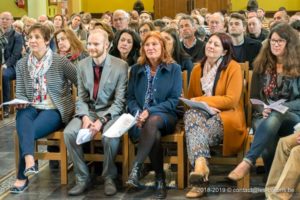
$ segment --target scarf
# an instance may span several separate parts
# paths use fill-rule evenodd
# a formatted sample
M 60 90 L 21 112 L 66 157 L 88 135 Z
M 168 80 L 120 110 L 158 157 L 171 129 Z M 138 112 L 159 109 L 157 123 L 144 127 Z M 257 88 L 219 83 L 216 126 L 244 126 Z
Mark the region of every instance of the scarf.
M 202 91 L 204 91 L 204 95 L 207 96 L 212 96 L 212 92 L 217 71 L 223 59 L 221 56 L 215 63 L 212 67 L 207 61 L 206 61 L 204 65 L 203 71 L 203 75 L 201 79 L 200 79 L 202 87 Z
M 267 70 L 266 71 L 267 81 L 265 87 L 264 86 L 263 91 L 266 97 L 268 97 L 275 96 L 277 92 L 276 87 L 277 89 L 277 74 L 275 70 L 269 69 Z
M 33 94 L 33 102 L 41 102 L 47 99 L 47 83 L 46 74 L 50 67 L 52 63 L 52 59 L 53 53 L 52 51 L 49 47 L 46 53 L 40 61 L 32 54 L 32 51 L 29 55 L 28 63 L 28 69 L 30 73 L 30 76 L 33 81 L 32 80 Z
M 147 109 L 147 108 L 151 107 L 151 104 L 153 100 L 153 94 L 154 82 L 156 81 L 154 81 L 157 74 L 157 72 L 160 67 L 159 65 L 157 68 L 154 76 L 151 76 L 151 69 L 149 65 L 147 63 L 145 66 L 145 71 L 147 78 L 147 88 L 145 96 L 145 100 L 144 104 L 143 109 Z

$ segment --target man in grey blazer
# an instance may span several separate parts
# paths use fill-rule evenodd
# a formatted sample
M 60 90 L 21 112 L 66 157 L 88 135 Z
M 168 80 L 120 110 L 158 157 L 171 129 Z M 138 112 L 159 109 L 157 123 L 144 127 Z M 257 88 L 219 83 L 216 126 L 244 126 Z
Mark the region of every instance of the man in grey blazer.
M 99 131 L 105 132 L 124 111 L 125 107 L 125 95 L 127 87 L 128 75 L 128 67 L 127 63 L 119 59 L 108 54 L 109 42 L 107 32 L 98 29 L 91 32 L 88 38 L 87 48 L 90 56 L 79 62 L 78 71 L 78 99 L 76 105 L 76 110 L 75 117 L 67 126 L 64 131 L 64 139 L 71 158 L 73 162 L 76 179 L 76 185 L 67 193 L 70 195 L 80 195 L 90 186 L 90 177 L 88 168 L 85 162 L 82 147 L 76 144 L 76 140 L 78 133 L 81 128 L 89 128 L 93 135 L 98 134 Z M 108 138 L 103 135 L 102 140 L 104 151 L 104 158 L 102 175 L 105 179 L 104 188 L 105 195 L 113 195 L 117 192 L 114 180 L 117 176 L 117 169 L 115 165 L 115 159 L 118 149 L 120 138 Z

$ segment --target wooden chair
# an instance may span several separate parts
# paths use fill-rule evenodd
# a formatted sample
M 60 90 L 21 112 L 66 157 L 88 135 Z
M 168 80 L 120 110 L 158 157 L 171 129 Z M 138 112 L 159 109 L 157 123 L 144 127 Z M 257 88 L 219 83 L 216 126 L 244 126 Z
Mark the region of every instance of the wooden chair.
M 36 160 L 56 160 L 60 161 L 60 168 L 61 184 L 67 184 L 68 180 L 67 173 L 67 150 L 64 142 L 63 129 L 62 130 L 54 132 L 47 136 L 47 137 L 36 140 L 36 150 L 35 155 L 34 155 Z M 16 171 L 18 170 L 19 156 L 19 143 L 18 136 L 16 131 L 14 131 L 15 145 L 15 159 Z M 50 152 L 44 151 L 46 152 L 40 152 L 38 151 L 38 147 L 42 145 L 47 146 L 59 146 L 59 152 Z
M 122 181 L 125 186 L 125 182 L 128 180 L 129 166 L 129 153 L 128 149 L 129 145 L 129 137 L 127 133 L 122 136 L 121 154 L 120 151 L 117 156 L 115 161 L 121 163 L 122 163 Z M 86 161 L 99 161 L 103 162 L 104 160 L 104 155 L 99 153 L 95 153 L 95 147 L 99 147 L 99 145 L 97 143 L 101 142 L 102 135 L 101 134 L 97 134 L 95 138 L 91 142 L 91 149 L 90 153 L 85 153 L 85 155 L 84 156 Z
M 47 137 L 36 140 L 36 150 L 35 155 L 34 155 L 36 160 L 56 160 L 60 162 L 60 168 L 61 184 L 67 184 L 68 180 L 67 172 L 68 168 L 67 157 L 67 150 L 64 141 L 63 129 L 54 132 L 47 136 Z M 15 142 L 15 159 L 16 171 L 18 170 L 19 154 L 19 144 L 17 132 L 15 130 L 14 134 Z M 39 146 L 58 146 L 59 148 L 59 152 L 39 152 L 38 149 Z M 76 86 L 72 85 L 72 96 L 74 100 L 76 100 L 77 94 L 77 90 Z
M 228 156 L 228 157 L 217 155 L 219 156 L 212 156 L 212 157 L 209 162 L 211 163 L 209 164 L 224 165 L 236 165 L 240 163 L 243 159 L 244 155 L 244 146 L 237 155 L 233 156 Z M 248 98 L 250 86 L 249 85 L 249 81 L 251 81 L 251 79 L 249 79 L 249 63 L 247 62 L 243 63 L 240 63 L 241 68 L 243 76 L 244 82 L 243 87 L 242 94 L 241 98 L 243 98 L 244 104 L 244 106 L 248 106 L 248 103 L 244 103 L 249 101 L 249 96 Z M 237 187 L 240 188 L 245 188 L 245 183 L 246 179 L 245 178 L 237 182 Z M 222 145 L 219 145 L 217 148 L 218 151 L 222 150 Z M 245 138 L 245 142 L 246 144 L 246 140 Z
M 2 79 L 3 69 L 1 66 L 0 71 L 0 104 L 4 103 L 3 102 L 3 94 Z M 4 116 L 4 112 L 3 107 L 0 107 L 0 120 L 3 120 Z
M 247 121 L 248 133 L 244 149 L 245 155 L 250 149 L 251 143 L 252 143 L 254 138 L 254 134 L 251 128 L 252 124 L 252 107 L 250 101 L 250 95 L 251 83 L 253 72 L 254 71 L 249 71 L 249 80 L 250 80 L 248 84 L 248 93 L 247 98 L 249 98 L 245 101 L 248 105 L 247 106 Z M 250 173 L 244 177 L 244 188 L 249 188 L 250 186 Z M 264 165 L 263 160 L 260 156 L 256 161 L 256 166 L 262 166 Z
M 186 182 L 185 177 L 186 171 L 185 150 L 185 138 L 183 122 L 179 121 L 176 126 L 176 129 L 174 133 L 169 135 L 164 136 L 160 139 L 163 144 L 163 146 L 165 146 L 164 144 L 174 144 L 176 145 L 177 155 L 165 155 L 164 157 L 164 161 L 165 163 L 177 165 L 177 183 L 178 189 L 184 189 Z M 131 166 L 134 160 L 135 154 L 135 146 L 130 140 L 129 145 L 129 156 L 130 166 Z M 187 94 L 188 85 L 187 80 L 187 71 L 183 71 L 182 73 L 183 89 L 183 95 L 186 96 Z M 149 158 L 148 160 L 145 162 L 149 162 Z

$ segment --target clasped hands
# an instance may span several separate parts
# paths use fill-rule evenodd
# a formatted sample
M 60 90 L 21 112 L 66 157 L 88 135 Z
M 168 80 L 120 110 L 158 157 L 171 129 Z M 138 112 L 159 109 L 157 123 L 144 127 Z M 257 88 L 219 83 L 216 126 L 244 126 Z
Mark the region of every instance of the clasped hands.
M 101 130 L 103 125 L 98 118 L 94 123 L 91 119 L 90 121 L 90 118 L 88 116 L 84 116 L 82 119 L 82 129 L 89 129 L 91 131 L 92 135 L 92 137 L 96 137 L 94 136 Z
M 142 127 L 149 116 L 149 114 L 148 110 L 144 110 L 143 112 L 142 110 L 142 114 L 141 112 L 137 118 L 137 122 L 136 125 L 138 128 L 142 128 Z

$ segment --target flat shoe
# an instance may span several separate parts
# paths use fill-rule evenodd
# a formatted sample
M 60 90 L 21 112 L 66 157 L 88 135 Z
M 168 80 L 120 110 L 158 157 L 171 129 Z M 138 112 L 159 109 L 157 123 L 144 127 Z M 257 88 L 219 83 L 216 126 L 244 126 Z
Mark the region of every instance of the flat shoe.
M 27 179 L 24 185 L 19 187 L 13 186 L 10 188 L 10 193 L 17 194 L 22 193 L 28 188 L 29 180 Z
M 36 165 L 33 166 L 24 170 L 24 176 L 29 177 L 27 176 L 38 174 L 39 171 L 37 170 Z
M 204 188 L 196 187 L 192 187 L 192 188 L 186 195 L 187 198 L 198 198 L 204 195 L 204 190 L 205 192 Z

